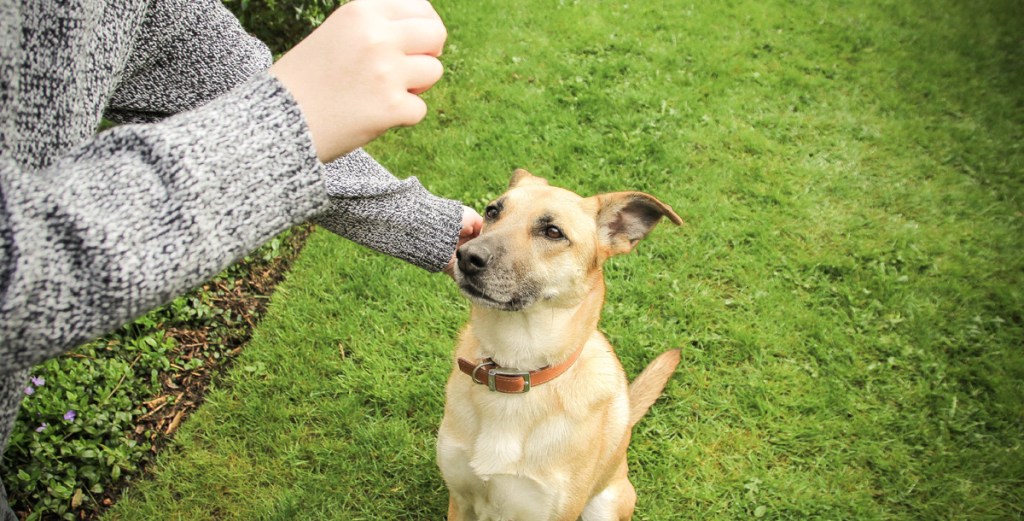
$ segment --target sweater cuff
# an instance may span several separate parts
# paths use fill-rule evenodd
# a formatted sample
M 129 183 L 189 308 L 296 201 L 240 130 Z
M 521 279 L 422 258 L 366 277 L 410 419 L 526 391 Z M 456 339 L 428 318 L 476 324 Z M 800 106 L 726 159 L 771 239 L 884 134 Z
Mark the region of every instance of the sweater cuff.
M 423 187 L 414 176 L 401 181 L 395 180 L 385 193 L 360 197 L 343 197 L 332 194 L 329 210 L 313 218 L 315 223 L 341 236 L 379 252 L 405 261 L 431 272 L 438 272 L 444 269 L 455 250 L 462 226 L 462 203 L 433 195 Z
M 420 217 L 404 230 L 405 241 L 407 253 L 404 257 L 407 261 L 431 272 L 441 272 L 454 254 L 462 227 L 462 219 L 463 205 L 459 201 L 447 199 L 433 195 L 420 185 L 423 195 L 409 211 Z

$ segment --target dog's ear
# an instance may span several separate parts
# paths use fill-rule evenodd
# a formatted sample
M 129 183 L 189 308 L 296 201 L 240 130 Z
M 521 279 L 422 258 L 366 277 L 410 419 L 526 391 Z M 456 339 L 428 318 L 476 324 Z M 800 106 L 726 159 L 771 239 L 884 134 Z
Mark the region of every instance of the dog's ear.
M 523 186 L 531 184 L 544 186 L 548 185 L 548 181 L 546 179 L 539 177 L 533 175 L 525 169 L 519 168 L 514 171 L 509 183 L 509 190 L 518 186 Z
M 679 225 L 683 223 L 682 219 L 673 211 L 671 207 L 648 194 L 640 192 L 618 192 L 595 196 L 598 207 L 597 219 L 599 242 L 606 249 L 608 256 L 627 253 L 633 249 L 638 242 L 646 236 L 663 217 L 669 218 L 674 224 Z

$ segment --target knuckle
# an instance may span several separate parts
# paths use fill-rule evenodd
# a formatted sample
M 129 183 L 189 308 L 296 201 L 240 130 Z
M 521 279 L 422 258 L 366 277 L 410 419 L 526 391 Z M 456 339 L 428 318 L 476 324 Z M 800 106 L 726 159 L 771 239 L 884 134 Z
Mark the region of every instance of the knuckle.
M 379 86 L 386 85 L 392 82 L 396 75 L 396 66 L 391 60 L 383 59 L 372 60 L 368 67 L 367 71 L 373 83 Z

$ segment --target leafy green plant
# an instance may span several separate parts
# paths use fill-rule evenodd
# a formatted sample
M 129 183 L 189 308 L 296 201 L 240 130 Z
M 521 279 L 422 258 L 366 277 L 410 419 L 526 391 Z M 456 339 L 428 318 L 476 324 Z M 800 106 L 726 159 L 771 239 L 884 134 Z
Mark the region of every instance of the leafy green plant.
M 17 469 L 14 480 L 8 479 L 7 484 L 16 506 L 31 505 L 32 518 L 48 513 L 72 519 L 71 511 L 85 504 L 96 504 L 108 486 L 139 466 L 150 448 L 133 438 L 134 418 L 143 412 L 140 398 L 153 395 L 159 387 L 158 374 L 169 369 L 174 341 L 158 330 L 134 325 L 100 340 L 81 347 L 68 356 L 48 360 L 33 370 L 33 377 L 26 387 L 21 411 L 5 455 L 5 467 Z
M 166 431 L 153 432 L 153 424 L 140 421 L 153 410 L 143 405 L 160 394 L 165 386 L 174 385 L 174 375 L 193 372 L 226 358 L 248 334 L 252 323 L 258 318 L 258 308 L 232 309 L 231 305 L 239 306 L 238 294 L 257 290 L 241 287 L 263 282 L 264 271 L 295 255 L 307 229 L 287 231 L 196 290 L 178 298 L 98 340 L 82 346 L 64 356 L 51 359 L 34 368 L 24 390 L 22 406 L 0 468 L 15 509 L 26 513 L 29 520 L 49 516 L 72 520 L 80 512 L 92 512 L 102 507 L 105 499 L 116 495 L 126 479 L 140 470 L 153 454 L 154 442 L 162 442 Z M 206 340 L 198 352 L 174 338 L 191 331 L 200 331 Z

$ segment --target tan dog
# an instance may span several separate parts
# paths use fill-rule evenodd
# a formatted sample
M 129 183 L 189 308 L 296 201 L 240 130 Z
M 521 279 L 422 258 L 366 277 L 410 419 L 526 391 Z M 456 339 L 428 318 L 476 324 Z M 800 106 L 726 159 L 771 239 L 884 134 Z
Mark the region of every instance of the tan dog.
M 612 193 L 586 198 L 553 186 L 523 170 L 516 170 L 508 191 L 486 209 L 483 234 L 459 248 L 456 282 L 472 303 L 471 318 L 457 346 L 458 362 L 447 383 L 445 412 L 438 436 L 438 463 L 450 493 L 449 521 L 577 521 L 626 520 L 632 517 L 636 496 L 627 474 L 626 451 L 632 428 L 660 394 L 679 361 L 678 349 L 661 354 L 630 385 L 614 351 L 597 327 L 605 291 L 601 264 L 612 255 L 629 252 L 664 216 L 679 225 L 682 221 L 671 208 L 649 195 L 637 192 Z

